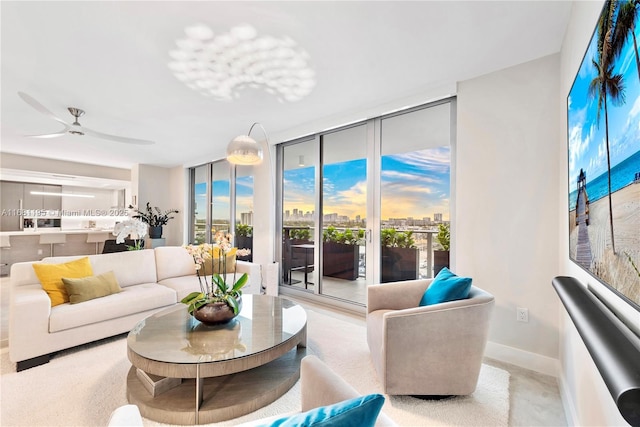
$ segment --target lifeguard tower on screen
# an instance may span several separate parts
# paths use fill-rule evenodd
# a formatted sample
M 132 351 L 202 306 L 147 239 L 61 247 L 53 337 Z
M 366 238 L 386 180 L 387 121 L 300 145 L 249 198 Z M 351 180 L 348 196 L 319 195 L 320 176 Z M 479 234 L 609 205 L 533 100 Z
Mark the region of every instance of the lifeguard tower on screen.
M 582 221 L 584 221 L 588 227 L 589 223 L 589 201 L 586 186 L 586 172 L 581 168 L 577 183 L 576 213 L 575 220 L 577 226 Z

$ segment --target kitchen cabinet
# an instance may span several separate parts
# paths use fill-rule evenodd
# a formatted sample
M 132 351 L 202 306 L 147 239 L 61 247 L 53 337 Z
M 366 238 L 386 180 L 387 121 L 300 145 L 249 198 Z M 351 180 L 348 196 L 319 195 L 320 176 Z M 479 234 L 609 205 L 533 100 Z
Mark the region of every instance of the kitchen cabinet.
M 42 205 L 44 210 L 55 210 L 60 211 L 62 203 L 61 201 L 62 197 L 54 196 L 43 196 L 43 201 Z M 43 192 L 57 193 L 61 193 L 62 186 L 52 185 L 42 185 L 43 189 Z
M 107 190 L 64 186 L 64 193 L 89 195 L 93 197 L 88 198 L 82 197 L 70 197 L 64 198 L 63 207 L 65 211 L 74 211 L 79 210 L 87 213 L 85 215 L 105 215 L 104 212 L 108 212 L 113 206 L 114 190 Z
M 31 194 L 31 192 L 38 192 L 61 193 L 62 189 L 61 186 L 41 184 L 36 184 L 24 183 L 24 200 L 23 207 L 27 210 L 61 210 L 61 197 L 36 194 Z
M 0 182 L 2 214 L 0 224 L 0 231 L 17 231 L 21 229 L 20 220 L 21 222 L 20 210 L 23 206 L 23 199 L 24 183 L 5 181 Z
M 7 181 L 0 181 L 2 215 L 0 225 L 0 231 L 18 231 L 22 229 L 23 214 L 28 210 L 37 211 L 48 210 L 61 211 L 61 197 L 53 196 L 45 196 L 37 194 L 31 194 L 31 191 L 61 193 L 62 186 L 42 184 L 36 184 Z

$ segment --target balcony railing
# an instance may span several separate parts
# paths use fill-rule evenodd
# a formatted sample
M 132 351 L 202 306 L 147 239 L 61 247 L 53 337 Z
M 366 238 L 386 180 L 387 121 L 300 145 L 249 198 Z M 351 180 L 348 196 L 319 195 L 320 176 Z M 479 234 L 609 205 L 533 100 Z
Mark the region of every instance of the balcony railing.
M 430 278 L 434 276 L 434 235 L 438 234 L 438 229 L 414 229 L 394 228 L 398 232 L 412 231 L 415 245 L 419 251 L 419 256 L 418 279 Z M 284 225 L 283 236 L 285 240 L 297 234 L 296 230 L 307 230 L 310 237 L 309 240 L 312 241 L 315 229 L 312 225 Z M 366 251 L 364 243 L 359 244 L 359 277 L 364 277 L 366 270 Z M 347 229 L 351 229 L 356 236 L 360 228 L 344 227 L 333 227 L 337 230 L 343 232 Z

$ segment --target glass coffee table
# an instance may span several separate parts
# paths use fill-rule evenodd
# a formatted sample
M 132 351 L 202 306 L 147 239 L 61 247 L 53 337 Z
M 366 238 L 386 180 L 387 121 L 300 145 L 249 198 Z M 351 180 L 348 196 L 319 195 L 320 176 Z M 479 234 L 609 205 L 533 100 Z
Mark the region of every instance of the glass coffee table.
M 130 403 L 138 405 L 143 416 L 163 423 L 184 425 L 205 424 L 236 418 L 256 410 L 276 400 L 292 387 L 299 378 L 300 361 L 306 353 L 306 312 L 302 307 L 286 299 L 264 295 L 243 295 L 243 305 L 239 316 L 226 325 L 206 326 L 188 314 L 186 305 L 180 304 L 159 312 L 139 322 L 127 337 L 128 357 L 132 364 L 127 379 L 127 397 Z

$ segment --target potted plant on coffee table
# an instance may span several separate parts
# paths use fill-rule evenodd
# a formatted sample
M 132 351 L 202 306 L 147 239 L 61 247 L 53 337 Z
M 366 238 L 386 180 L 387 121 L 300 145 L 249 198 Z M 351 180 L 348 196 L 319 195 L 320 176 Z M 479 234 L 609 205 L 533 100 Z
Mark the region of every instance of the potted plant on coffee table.
M 218 324 L 228 322 L 238 315 L 241 309 L 242 303 L 241 297 L 243 288 L 248 280 L 248 275 L 244 273 L 236 279 L 235 263 L 231 273 L 227 268 L 227 263 L 234 261 L 235 255 L 248 255 L 249 250 L 232 248 L 230 243 L 231 235 L 219 231 L 214 235 L 215 243 L 211 244 L 189 245 L 184 246 L 194 260 L 196 272 L 200 286 L 200 292 L 192 292 L 180 301 L 188 306 L 188 312 L 197 319 L 206 324 Z M 206 271 L 206 267 L 210 267 L 210 281 Z
M 143 222 L 149 224 L 149 238 L 153 239 L 162 237 L 162 226 L 167 224 L 169 220 L 175 218 L 170 215 L 180 212 L 176 209 L 172 209 L 161 211 L 157 206 L 152 208 L 149 202 L 147 202 L 145 211 L 141 211 L 131 205 L 130 204 L 129 209 L 133 209 L 138 214 L 131 216 L 134 218 L 139 219 Z

